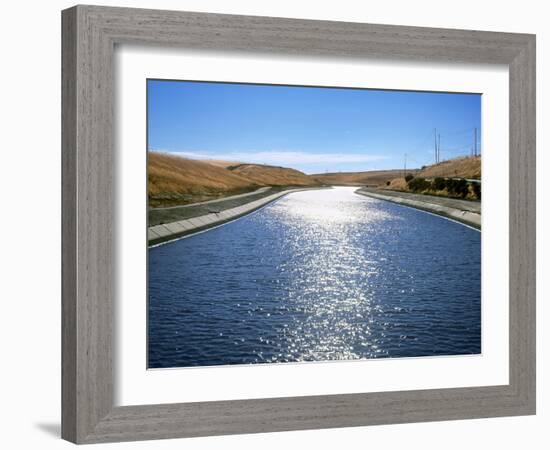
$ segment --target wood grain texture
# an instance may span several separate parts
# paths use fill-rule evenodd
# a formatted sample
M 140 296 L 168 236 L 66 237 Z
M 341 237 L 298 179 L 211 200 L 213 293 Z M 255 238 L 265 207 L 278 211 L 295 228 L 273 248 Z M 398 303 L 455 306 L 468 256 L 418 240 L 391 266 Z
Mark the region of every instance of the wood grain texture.
M 64 38 L 62 44 L 62 198 L 62 436 L 72 441 L 76 441 L 76 357 L 77 353 L 76 314 L 77 303 L 76 276 L 77 259 L 76 254 L 76 152 L 76 79 L 76 10 L 72 9 L 62 15 L 62 34 Z
M 536 292 L 536 169 L 536 144 L 535 41 L 533 38 L 520 52 L 509 65 L 510 79 L 510 155 L 509 159 L 510 175 L 509 197 L 510 205 L 509 239 L 510 253 L 509 279 L 510 302 L 510 384 L 518 390 L 517 396 L 535 411 L 536 371 L 536 347 L 535 343 L 536 331 Z
M 71 442 L 85 443 L 246 433 L 529 414 L 535 413 L 535 39 L 533 35 L 381 25 L 86 6 L 79 6 L 63 11 L 62 103 L 63 241 L 62 353 L 63 357 L 62 436 Z M 115 266 L 113 248 L 114 184 L 113 167 L 116 157 L 113 134 L 113 54 L 115 45 L 120 43 L 172 46 L 206 51 L 259 52 L 307 57 L 404 59 L 420 61 L 507 64 L 510 74 L 510 384 L 502 386 L 213 402 L 113 407 L 113 327 Z

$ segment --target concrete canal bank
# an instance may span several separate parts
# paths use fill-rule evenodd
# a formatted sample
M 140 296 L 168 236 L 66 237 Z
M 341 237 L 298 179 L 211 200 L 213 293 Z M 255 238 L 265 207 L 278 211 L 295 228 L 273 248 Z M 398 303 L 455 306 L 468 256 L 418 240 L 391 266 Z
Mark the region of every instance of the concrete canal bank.
M 290 193 L 319 188 L 294 188 L 270 194 L 235 207 L 224 209 L 193 217 L 152 226 L 148 227 L 148 244 L 151 246 L 172 240 L 201 231 L 211 228 L 236 219 L 252 212 Z
M 477 229 L 481 229 L 481 203 L 472 201 L 441 197 L 377 189 L 367 188 L 362 188 L 355 191 L 358 194 L 411 207 L 443 216 L 460 222 L 473 227 Z

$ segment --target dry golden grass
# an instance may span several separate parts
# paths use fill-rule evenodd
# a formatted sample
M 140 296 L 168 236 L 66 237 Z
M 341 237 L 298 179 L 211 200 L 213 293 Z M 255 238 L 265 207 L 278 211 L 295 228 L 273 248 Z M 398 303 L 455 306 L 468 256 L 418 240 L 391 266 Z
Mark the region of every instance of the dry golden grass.
M 425 178 L 444 177 L 478 178 L 481 178 L 481 156 L 476 157 L 463 157 L 449 160 L 429 166 L 419 172 L 416 176 Z
M 273 166 L 252 164 L 240 164 L 227 167 L 231 172 L 260 185 L 277 186 L 315 186 L 320 184 L 319 182 L 307 175 L 297 170 L 293 169 Z
M 201 160 L 204 162 L 220 167 L 225 168 L 236 165 L 243 164 L 242 162 L 234 161 L 217 160 L 211 159 L 207 159 L 209 160 Z
M 383 187 L 391 190 L 404 191 L 408 191 L 408 188 L 407 183 L 404 178 L 400 177 L 402 178 L 396 178 L 392 180 L 391 180 L 389 185 Z
M 241 164 L 232 162 L 216 160 L 195 160 L 158 152 L 148 152 L 148 193 L 150 206 L 154 207 L 171 206 L 197 202 L 251 191 L 263 186 L 315 186 L 320 184 L 316 181 L 298 170 L 278 167 L 250 164 Z
M 229 195 L 255 189 L 260 186 L 256 183 L 226 169 L 204 162 L 156 152 L 148 152 L 148 192 L 150 204 L 154 206 L 182 203 L 199 200 L 205 198 Z
M 348 185 L 355 186 L 364 185 L 381 186 L 385 185 L 387 181 L 394 179 L 402 174 L 402 170 L 380 170 L 376 171 L 354 172 L 326 173 L 328 174 L 315 174 L 310 176 L 324 184 L 343 185 Z

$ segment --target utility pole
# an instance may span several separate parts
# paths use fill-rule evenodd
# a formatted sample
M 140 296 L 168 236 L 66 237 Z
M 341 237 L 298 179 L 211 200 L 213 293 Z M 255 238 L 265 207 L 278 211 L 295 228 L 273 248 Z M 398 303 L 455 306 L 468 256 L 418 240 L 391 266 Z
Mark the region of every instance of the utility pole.
M 438 132 L 438 137 L 437 154 L 437 163 L 441 162 L 440 161 L 440 135 Z
M 434 128 L 434 158 L 436 165 L 437 163 L 438 156 L 437 139 L 437 130 L 438 129 Z
M 478 157 L 477 156 L 477 127 L 475 127 L 474 132 L 474 156 Z
M 405 178 L 407 174 L 406 172 L 407 168 L 407 155 L 405 152 L 404 157 L 404 167 L 403 178 Z

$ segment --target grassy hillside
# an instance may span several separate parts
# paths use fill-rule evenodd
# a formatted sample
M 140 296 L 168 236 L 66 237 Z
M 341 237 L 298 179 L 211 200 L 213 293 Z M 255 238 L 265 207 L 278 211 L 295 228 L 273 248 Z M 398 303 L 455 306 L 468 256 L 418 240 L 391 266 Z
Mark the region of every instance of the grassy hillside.
M 453 159 L 441 162 L 441 163 L 428 166 L 420 171 L 416 176 L 425 178 L 444 177 L 481 178 L 481 156 L 476 157 L 465 157 Z
M 352 186 L 359 185 L 369 185 L 378 186 L 385 185 L 387 181 L 389 181 L 402 175 L 402 170 L 379 170 L 377 171 L 355 172 L 348 172 L 330 173 L 309 175 L 311 177 L 320 182 L 325 184 L 342 185 L 348 185 Z M 409 171 L 413 173 L 415 171 Z
M 319 181 L 297 170 L 293 169 L 273 166 L 252 164 L 237 164 L 226 168 L 232 173 L 240 176 L 260 185 L 273 186 L 315 186 L 320 185 Z
M 252 164 L 243 164 L 232 162 L 216 160 L 195 160 L 158 152 L 148 152 L 148 189 L 149 205 L 154 208 L 189 204 L 242 193 L 252 191 L 264 186 L 280 187 L 285 186 L 318 186 L 319 182 L 298 170 L 280 167 Z
M 148 156 L 148 189 L 149 203 L 151 207 L 163 207 L 188 204 L 252 191 L 264 186 L 282 187 L 287 186 L 316 186 L 323 185 L 378 186 L 396 190 L 409 190 L 400 170 L 384 170 L 360 172 L 346 172 L 307 175 L 297 170 L 282 167 L 215 160 L 195 160 L 162 153 L 150 152 Z M 420 178 L 448 177 L 481 178 L 481 157 L 474 158 L 459 158 L 423 168 L 422 170 L 409 170 L 408 173 Z
M 481 184 L 470 182 L 464 179 L 481 179 L 481 157 L 462 157 L 425 167 L 418 171 L 413 178 L 405 180 L 402 176 L 392 180 L 383 188 L 396 191 L 412 192 L 426 194 L 449 197 L 465 198 L 472 200 L 481 200 Z
M 202 160 L 202 161 L 207 163 L 213 165 L 224 168 L 229 168 L 227 167 L 238 165 L 243 163 L 235 161 L 216 160 L 212 159 L 208 159 L 206 160 Z
M 207 200 L 223 196 L 237 194 L 253 190 L 260 187 L 257 183 L 221 167 L 204 162 L 156 152 L 148 152 L 148 189 L 149 203 L 151 207 L 169 206 Z

